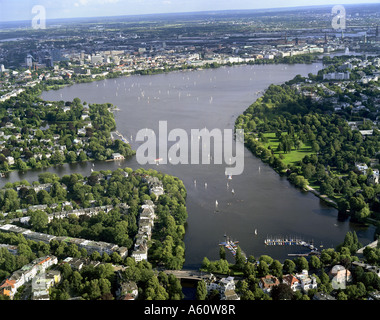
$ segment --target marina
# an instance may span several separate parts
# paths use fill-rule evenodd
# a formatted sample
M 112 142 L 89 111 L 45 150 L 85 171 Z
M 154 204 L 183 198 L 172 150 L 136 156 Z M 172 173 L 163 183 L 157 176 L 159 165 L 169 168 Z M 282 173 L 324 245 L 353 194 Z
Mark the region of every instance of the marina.
M 286 237 L 278 236 L 276 237 L 267 237 L 264 241 L 265 245 L 274 246 L 301 246 L 310 249 L 310 252 L 302 253 L 288 253 L 288 256 L 297 257 L 307 257 L 311 255 L 320 255 L 320 251 L 318 249 L 314 244 L 314 241 L 305 241 L 298 237 L 292 237 L 284 236 Z M 321 249 L 324 246 L 320 245 Z
M 218 244 L 226 239 L 222 237 L 225 232 L 239 241 L 239 245 L 247 255 L 260 256 L 269 252 L 273 258 L 283 261 L 288 258 L 288 253 L 303 253 L 311 250 L 300 246 L 283 247 L 279 246 L 268 247 L 263 242 L 267 235 L 301 235 L 305 240 L 314 239 L 314 243 L 319 245 L 322 240 L 327 247 L 332 247 L 341 242 L 347 232 L 357 228 L 348 221 L 338 221 L 336 209 L 327 206 L 311 193 L 303 193 L 291 186 L 286 178 L 280 176 L 267 165 L 250 153 L 245 151 L 244 173 L 240 175 L 226 175 L 225 166 L 214 164 L 212 160 L 209 165 L 193 164 L 164 165 L 161 161 L 157 167 L 153 160 L 160 157 L 152 155 L 152 162 L 141 166 L 134 157 L 120 161 L 99 161 L 95 163 L 96 171 L 118 168 L 120 163 L 122 167 L 154 169 L 177 177 L 182 180 L 187 190 L 186 205 L 188 216 L 188 226 L 184 237 L 185 247 L 185 268 L 197 268 L 200 264 L 200 257 L 207 257 L 211 260 L 219 258 Z M 288 70 L 284 71 L 276 65 L 255 65 L 256 76 L 252 78 L 251 66 L 238 66 L 187 72 L 177 72 L 147 76 L 134 76 L 117 78 L 115 86 L 113 80 L 101 80 L 97 89 L 95 82 L 79 84 L 63 88 L 58 91 L 51 90 L 43 93 L 42 99 L 72 101 L 76 96 L 88 103 L 111 103 L 122 110 L 115 115 L 116 129 L 127 139 L 133 134 L 131 146 L 135 151 L 141 144 L 134 140 L 137 132 L 147 128 L 159 133 L 159 121 L 168 120 L 168 130 L 181 128 L 190 134 L 192 129 L 213 128 L 233 128 L 237 116 L 245 111 L 248 106 L 257 98 L 254 93 L 259 90 L 265 90 L 270 84 L 286 82 L 298 74 L 304 76 L 317 69 L 316 64 L 287 66 Z M 51 168 L 47 170 L 61 176 L 75 172 L 87 175 L 91 169 L 92 163 L 74 163 Z M 23 174 L 16 171 L 9 172 L 6 178 L 0 179 L 3 184 L 23 180 L 38 181 L 38 174 L 47 169 L 34 169 Z M 371 242 L 375 228 L 371 227 L 358 233 L 361 243 Z M 157 91 L 161 90 L 160 100 L 148 105 L 145 99 L 140 97 L 140 89 L 145 91 L 145 98 L 149 95 L 158 96 Z M 124 80 L 131 89 L 127 96 L 119 92 L 116 98 L 115 93 L 118 82 L 122 87 Z M 217 89 L 209 85 L 210 76 L 217 78 L 212 84 L 217 84 Z M 178 90 L 182 90 L 181 103 L 178 103 Z M 214 212 L 217 199 L 219 213 Z M 136 105 L 138 95 L 141 99 L 137 109 Z M 181 80 L 183 76 L 191 78 L 187 81 Z M 231 253 L 225 253 L 229 258 L 234 259 Z M 208 103 L 212 94 L 213 104 Z M 259 235 L 253 234 L 256 227 Z M 191 97 L 187 97 L 187 92 L 191 93 Z M 225 162 L 229 162 L 229 154 Z M 197 85 L 193 86 L 195 80 Z
M 293 245 L 307 247 L 311 249 L 311 250 L 315 250 L 316 248 L 314 245 L 314 241 L 305 241 L 300 238 L 296 237 L 284 236 L 286 237 L 280 236 L 276 237 L 267 237 L 264 241 L 265 245 Z

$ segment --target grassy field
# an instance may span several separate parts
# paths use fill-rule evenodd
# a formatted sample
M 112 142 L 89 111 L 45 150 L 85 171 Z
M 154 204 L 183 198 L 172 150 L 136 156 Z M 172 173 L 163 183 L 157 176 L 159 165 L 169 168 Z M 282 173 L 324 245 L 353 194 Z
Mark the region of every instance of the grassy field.
M 301 143 L 301 146 L 299 150 L 292 148 L 292 151 L 289 153 L 285 153 L 277 151 L 276 150 L 279 144 L 279 140 L 276 138 L 275 133 L 265 133 L 264 136 L 268 139 L 268 143 L 262 144 L 266 147 L 270 146 L 273 151 L 274 149 L 274 154 L 277 155 L 281 154 L 285 157 L 281 160 L 286 164 L 294 164 L 294 163 L 302 160 L 306 155 L 311 155 L 315 153 L 312 150 L 310 145 L 308 144 Z

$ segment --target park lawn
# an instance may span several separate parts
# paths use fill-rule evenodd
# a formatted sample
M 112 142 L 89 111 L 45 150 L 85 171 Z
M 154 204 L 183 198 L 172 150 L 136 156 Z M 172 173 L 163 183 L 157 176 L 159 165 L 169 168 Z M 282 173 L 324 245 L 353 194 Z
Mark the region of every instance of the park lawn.
M 274 149 L 274 154 L 279 156 L 280 152 L 284 157 L 282 160 L 286 165 L 295 163 L 302 160 L 306 155 L 310 155 L 315 154 L 312 150 L 310 145 L 302 143 L 300 149 L 298 150 L 297 151 L 294 147 L 290 153 L 285 153 L 277 151 L 276 150 L 279 144 L 279 140 L 276 137 L 274 132 L 270 133 L 264 133 L 264 137 L 268 138 L 268 143 L 263 144 L 266 148 L 270 146 L 273 151 Z
M 67 86 L 67 84 L 55 84 L 53 85 L 48 85 L 46 88 L 47 91 L 52 90 L 57 90 L 63 88 Z

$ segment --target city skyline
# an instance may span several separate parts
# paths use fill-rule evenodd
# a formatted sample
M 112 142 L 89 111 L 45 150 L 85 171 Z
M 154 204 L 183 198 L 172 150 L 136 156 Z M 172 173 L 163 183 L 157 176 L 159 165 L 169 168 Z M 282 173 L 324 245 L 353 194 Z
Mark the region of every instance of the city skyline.
M 369 4 L 378 3 L 378 0 L 346 0 L 343 4 L 338 3 L 334 0 L 315 0 L 306 4 L 300 0 L 283 1 L 279 0 L 270 0 L 265 2 L 242 0 L 237 0 L 232 3 L 225 0 L 212 0 L 206 1 L 192 0 L 164 0 L 160 1 L 154 0 L 74 0 L 62 1 L 40 0 L 32 0 L 10 1 L 2 0 L 0 3 L 1 8 L 0 15 L 0 21 L 20 21 L 32 19 L 36 15 L 32 13 L 33 6 L 43 6 L 46 11 L 46 19 L 86 18 L 93 17 L 101 17 L 122 16 L 152 14 L 179 13 L 185 13 L 209 11 L 238 10 L 272 9 L 281 8 L 303 7 L 307 6 L 336 5 Z

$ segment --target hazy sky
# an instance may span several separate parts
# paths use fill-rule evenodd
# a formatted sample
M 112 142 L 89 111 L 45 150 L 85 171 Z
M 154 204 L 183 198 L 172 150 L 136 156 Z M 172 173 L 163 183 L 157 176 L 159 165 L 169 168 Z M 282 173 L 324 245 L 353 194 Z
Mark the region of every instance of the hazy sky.
M 36 15 L 32 13 L 32 8 L 37 5 L 42 5 L 45 9 L 47 19 L 79 17 L 130 15 L 157 13 L 191 12 L 198 11 L 223 10 L 244 9 L 257 9 L 287 7 L 311 5 L 326 5 L 366 3 L 378 3 L 380 0 L 343 0 L 341 3 L 333 0 L 260 0 L 0 0 L 0 21 L 30 20 Z

